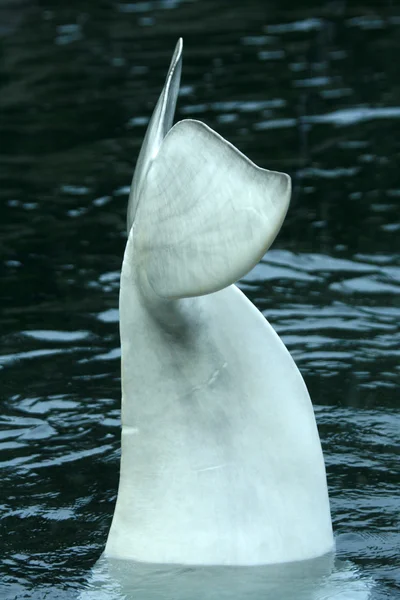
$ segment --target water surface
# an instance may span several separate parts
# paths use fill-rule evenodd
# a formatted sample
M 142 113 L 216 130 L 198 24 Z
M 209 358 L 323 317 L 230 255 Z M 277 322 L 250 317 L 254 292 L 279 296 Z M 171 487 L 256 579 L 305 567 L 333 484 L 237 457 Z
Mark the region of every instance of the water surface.
M 120 396 L 118 309 L 119 273 L 125 241 L 125 212 L 132 171 L 151 111 L 160 91 L 177 36 L 184 36 L 184 70 L 176 118 L 199 118 L 215 129 L 261 166 L 289 172 L 293 179 L 293 199 L 285 224 L 271 251 L 239 285 L 281 334 L 303 374 L 312 396 L 325 456 L 339 558 L 351 560 L 364 578 L 374 578 L 376 598 L 395 598 L 400 591 L 399 554 L 399 334 L 400 312 L 399 220 L 400 96 L 397 58 L 400 50 L 400 10 L 396 2 L 375 0 L 368 3 L 260 0 L 191 0 L 54 2 L 49 0 L 0 0 L 0 468 L 0 598 L 75 598 L 104 546 L 116 497 L 119 464 Z

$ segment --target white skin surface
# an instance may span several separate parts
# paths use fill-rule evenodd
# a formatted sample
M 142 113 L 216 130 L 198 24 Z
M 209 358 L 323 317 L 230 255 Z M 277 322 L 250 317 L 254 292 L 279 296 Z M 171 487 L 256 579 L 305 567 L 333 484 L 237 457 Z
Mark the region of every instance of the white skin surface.
M 209 565 L 258 565 L 301 560 L 323 555 L 334 548 L 324 464 L 311 402 L 304 382 L 288 351 L 266 320 L 232 283 L 253 267 L 271 244 L 284 220 L 290 196 L 290 180 L 286 175 L 260 169 L 204 124 L 185 120 L 171 129 L 165 138 L 151 133 L 165 131 L 165 120 L 171 120 L 179 83 L 181 48 L 178 44 L 165 87 L 156 108 L 136 169 L 128 211 L 129 236 L 122 267 L 120 301 L 120 328 L 122 352 L 122 451 L 120 483 L 116 508 L 105 552 L 108 556 L 145 562 Z

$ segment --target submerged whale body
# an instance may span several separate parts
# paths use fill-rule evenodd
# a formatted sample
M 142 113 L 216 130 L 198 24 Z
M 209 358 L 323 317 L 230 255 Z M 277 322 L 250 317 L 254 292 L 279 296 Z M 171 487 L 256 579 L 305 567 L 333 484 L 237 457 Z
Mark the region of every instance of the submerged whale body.
M 290 201 L 290 180 L 287 175 L 258 168 L 234 147 L 200 121 L 184 120 L 171 127 L 180 83 L 182 41 L 178 42 L 161 96 L 151 119 L 135 170 L 128 207 L 128 237 L 121 274 L 120 305 L 120 329 L 122 356 L 122 454 L 118 498 L 104 556 L 150 563 L 233 566 L 262 565 L 311 559 L 332 551 L 334 546 L 324 463 L 312 406 L 305 384 L 291 356 L 274 330 L 234 283 L 256 265 L 278 234 Z
M 371 579 L 364 576 L 350 562 L 334 561 L 332 555 L 325 555 L 319 558 L 293 563 L 247 567 L 217 566 L 199 566 L 188 568 L 181 565 L 151 565 L 122 560 L 103 557 L 97 562 L 84 589 L 80 593 L 79 600 L 159 600 L 247 600 L 251 599 L 276 600 L 369 600 L 375 586 Z

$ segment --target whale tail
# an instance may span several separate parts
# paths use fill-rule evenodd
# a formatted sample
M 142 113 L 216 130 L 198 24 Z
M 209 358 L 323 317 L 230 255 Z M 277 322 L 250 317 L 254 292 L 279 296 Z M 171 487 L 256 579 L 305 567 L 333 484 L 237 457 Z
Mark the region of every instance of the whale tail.
M 273 241 L 283 221 L 290 200 L 290 178 L 283 174 L 259 168 L 205 124 L 187 119 L 170 128 L 179 86 L 181 46 L 178 42 L 165 87 L 154 112 L 134 176 L 128 214 L 129 235 L 121 271 L 120 311 L 122 403 L 121 470 L 118 497 L 105 555 L 152 563 L 228 565 L 272 564 L 316 557 L 333 550 L 333 539 L 323 458 L 311 402 L 305 385 L 287 349 L 261 313 L 233 284 L 256 264 Z

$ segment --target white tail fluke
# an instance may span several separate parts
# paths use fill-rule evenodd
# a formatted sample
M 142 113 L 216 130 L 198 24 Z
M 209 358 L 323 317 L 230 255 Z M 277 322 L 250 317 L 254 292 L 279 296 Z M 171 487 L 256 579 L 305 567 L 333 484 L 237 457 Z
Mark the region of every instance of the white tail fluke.
M 180 83 L 182 64 L 182 39 L 180 38 L 177 43 L 170 65 L 164 87 L 150 120 L 137 162 L 132 182 L 127 211 L 127 227 L 128 235 L 134 220 L 141 191 L 144 182 L 149 168 L 159 149 L 166 134 L 172 126 L 179 89 Z
M 151 164 L 142 187 L 137 215 L 137 226 L 135 246 L 141 265 L 153 290 L 162 297 L 171 298 L 198 296 L 217 291 L 235 282 L 256 265 L 274 240 L 282 224 L 289 204 L 291 187 L 289 175 L 259 168 L 223 138 L 201 122 L 186 120 L 178 123 L 169 131 Z

